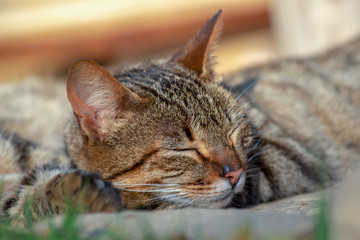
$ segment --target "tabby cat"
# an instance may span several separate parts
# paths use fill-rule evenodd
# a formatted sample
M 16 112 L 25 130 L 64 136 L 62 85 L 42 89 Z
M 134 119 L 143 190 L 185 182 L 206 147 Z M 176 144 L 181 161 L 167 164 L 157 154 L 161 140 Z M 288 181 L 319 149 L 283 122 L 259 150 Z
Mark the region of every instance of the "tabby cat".
M 4 184 L 4 192 L 1 199 L 1 214 L 5 218 L 21 222 L 25 220 L 25 204 L 29 202 L 34 220 L 54 213 L 61 214 L 69 202 L 79 204 L 88 212 L 111 212 L 123 209 L 163 209 L 187 207 L 205 207 L 210 208 L 239 207 L 277 199 L 291 195 L 315 190 L 340 177 L 346 167 L 360 158 L 360 73 L 359 69 L 360 53 L 349 47 L 320 57 L 300 60 L 288 60 L 243 71 L 232 76 L 230 82 L 239 84 L 230 88 L 228 80 L 221 86 L 219 79 L 212 69 L 211 47 L 219 27 L 220 10 L 204 26 L 185 47 L 169 58 L 138 64 L 113 75 L 91 60 L 77 60 L 71 64 L 66 85 L 67 94 L 74 114 L 64 128 L 65 150 L 61 151 L 26 140 L 13 133 L 4 130 L 0 132 L 0 161 Z

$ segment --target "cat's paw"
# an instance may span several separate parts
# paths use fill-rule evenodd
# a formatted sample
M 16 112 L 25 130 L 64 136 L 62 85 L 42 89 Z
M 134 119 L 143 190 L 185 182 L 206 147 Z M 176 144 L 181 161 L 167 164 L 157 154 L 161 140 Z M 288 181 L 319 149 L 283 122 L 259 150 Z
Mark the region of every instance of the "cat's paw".
M 76 170 L 72 172 L 59 174 L 52 179 L 45 187 L 45 193 L 48 199 L 50 206 L 54 213 L 63 213 L 66 206 L 72 205 L 76 207 L 80 207 L 84 212 L 114 212 L 121 209 L 121 201 L 119 192 L 113 186 L 110 182 L 106 182 L 98 175 L 79 170 Z

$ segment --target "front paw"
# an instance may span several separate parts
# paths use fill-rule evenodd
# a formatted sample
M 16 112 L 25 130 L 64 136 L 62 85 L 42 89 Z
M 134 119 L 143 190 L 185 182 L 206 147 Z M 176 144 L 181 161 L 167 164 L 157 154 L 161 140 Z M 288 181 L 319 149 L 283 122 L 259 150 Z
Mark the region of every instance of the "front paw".
M 79 207 L 86 212 L 114 212 L 121 209 L 121 201 L 119 192 L 115 189 L 111 183 L 103 180 L 99 175 L 79 170 L 68 173 L 63 173 L 56 176 L 46 185 L 45 190 L 46 197 L 48 198 L 50 207 L 53 211 L 53 212 L 58 214 L 63 213 L 65 208 L 70 205 L 77 207 Z

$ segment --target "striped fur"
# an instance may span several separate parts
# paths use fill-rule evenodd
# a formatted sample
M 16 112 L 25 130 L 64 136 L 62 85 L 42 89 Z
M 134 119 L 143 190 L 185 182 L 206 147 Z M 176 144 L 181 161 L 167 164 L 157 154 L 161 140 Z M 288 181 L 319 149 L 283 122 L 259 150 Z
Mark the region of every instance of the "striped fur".
M 64 132 L 65 150 L 56 150 L 24 139 L 13 133 L 0 131 L 0 170 L 4 177 L 5 191 L 1 200 L 2 216 L 24 222 L 26 201 L 33 200 L 31 207 L 35 219 L 54 213 L 63 213 L 67 197 L 90 212 L 118 210 L 122 208 L 135 209 L 162 209 L 186 207 L 239 207 L 277 199 L 295 194 L 312 191 L 325 186 L 342 176 L 345 169 L 360 158 L 360 101 L 358 93 L 360 88 L 359 65 L 360 40 L 320 57 L 300 60 L 287 60 L 246 70 L 235 74 L 230 80 L 235 86 L 220 85 L 211 68 L 208 51 L 215 33 L 216 25 L 220 12 L 212 18 L 187 46 L 168 60 L 164 59 L 140 64 L 112 75 L 94 62 L 87 60 L 76 61 L 70 67 L 67 84 L 68 98 L 75 114 L 67 123 Z M 189 51 L 202 62 L 192 70 Z M 233 175 L 239 172 L 243 173 L 234 182 Z

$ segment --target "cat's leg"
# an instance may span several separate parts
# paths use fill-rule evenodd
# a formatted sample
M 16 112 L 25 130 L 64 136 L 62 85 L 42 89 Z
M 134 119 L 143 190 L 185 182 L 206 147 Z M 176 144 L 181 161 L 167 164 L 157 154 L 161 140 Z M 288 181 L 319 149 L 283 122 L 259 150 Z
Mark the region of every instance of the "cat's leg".
M 104 181 L 101 177 L 96 174 L 89 173 L 84 171 L 57 167 L 53 165 L 44 165 L 35 169 L 24 177 L 19 185 L 11 191 L 4 193 L 1 202 L 1 215 L 7 219 L 21 223 L 25 222 L 27 209 L 31 211 L 32 219 L 36 220 L 51 214 L 60 214 L 64 212 L 67 206 L 72 205 L 79 207 L 86 212 L 113 212 L 121 209 L 121 201 L 119 193 L 109 182 Z
M 72 164 L 64 151 L 49 149 L 22 138 L 15 133 L 3 130 L 0 130 L 0 199 L 4 199 L 8 192 L 11 192 L 18 188 L 19 185 L 25 175 L 37 166 L 47 164 L 52 164 L 60 166 L 68 166 Z
M 0 130 L 0 195 L 3 200 L 3 194 L 6 192 L 12 191 L 20 182 L 23 176 L 23 172 L 20 166 L 23 160 L 25 155 L 28 155 L 25 152 L 28 147 L 30 147 L 30 143 L 24 141 L 16 135 L 6 131 Z

